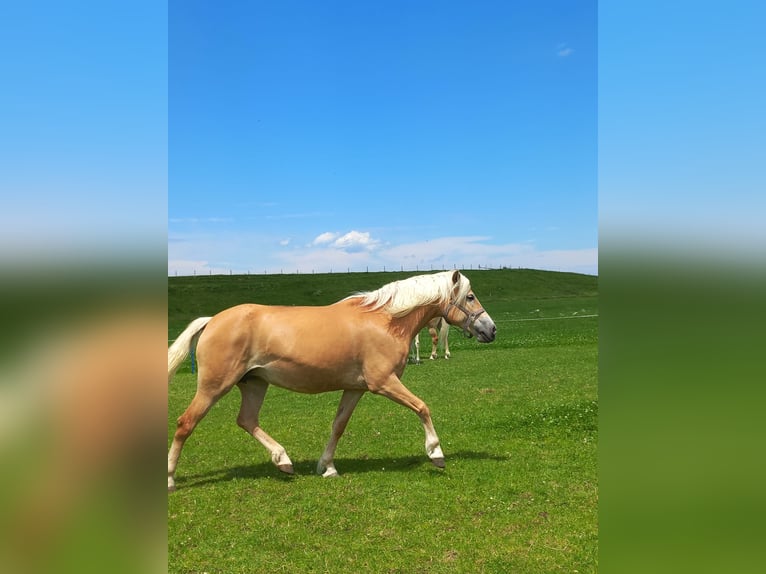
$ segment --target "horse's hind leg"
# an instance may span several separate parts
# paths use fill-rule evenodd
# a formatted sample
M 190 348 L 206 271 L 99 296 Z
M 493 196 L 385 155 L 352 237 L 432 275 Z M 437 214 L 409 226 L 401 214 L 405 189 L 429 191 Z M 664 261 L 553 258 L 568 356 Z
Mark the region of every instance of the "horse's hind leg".
M 198 389 L 191 403 L 184 413 L 178 418 L 177 427 L 171 447 L 168 456 L 168 491 L 175 491 L 175 486 L 174 475 L 183 446 L 185 442 L 191 434 L 196 426 L 220 397 L 222 395 L 210 395 Z
M 338 474 L 333 461 L 335 451 L 337 444 L 345 429 L 352 413 L 365 391 L 363 390 L 345 390 L 342 395 L 340 403 L 334 420 L 330 439 L 317 465 L 317 473 L 325 477 L 337 476 Z
M 429 327 L 428 330 L 431 337 L 432 345 L 432 349 L 430 357 L 431 361 L 437 359 L 438 355 L 438 335 L 436 329 L 433 327 Z
M 266 433 L 259 425 L 259 413 L 264 400 L 268 385 L 265 381 L 257 379 L 245 379 L 238 384 L 242 397 L 241 407 L 237 419 L 237 424 L 260 442 L 270 452 L 272 460 L 279 470 L 292 475 L 294 471 L 292 463 L 283 446 Z

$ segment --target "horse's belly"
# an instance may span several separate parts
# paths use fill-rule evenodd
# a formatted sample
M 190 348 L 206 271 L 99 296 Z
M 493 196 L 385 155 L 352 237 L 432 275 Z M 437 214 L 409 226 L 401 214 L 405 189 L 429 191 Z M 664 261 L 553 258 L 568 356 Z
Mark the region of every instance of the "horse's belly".
M 297 392 L 310 394 L 349 389 L 367 389 L 366 384 L 359 370 L 338 368 L 329 370 L 303 367 L 299 365 L 289 364 L 275 364 L 265 367 L 257 368 L 253 373 L 273 385 Z

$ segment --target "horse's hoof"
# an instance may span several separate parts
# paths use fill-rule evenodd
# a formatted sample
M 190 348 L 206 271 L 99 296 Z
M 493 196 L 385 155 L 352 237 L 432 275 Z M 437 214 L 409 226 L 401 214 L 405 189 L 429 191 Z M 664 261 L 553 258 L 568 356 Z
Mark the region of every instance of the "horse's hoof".
M 437 457 L 439 458 L 435 458 L 431 459 L 432 462 L 436 467 L 441 468 L 445 468 L 445 459 L 442 457 Z
M 294 469 L 292 464 L 280 464 L 276 466 L 280 471 L 287 474 L 292 475 L 294 474 Z
M 174 485 L 168 485 L 168 493 L 171 493 L 176 491 L 177 489 L 178 488 Z
M 339 474 L 336 469 L 332 468 L 333 469 L 327 469 L 322 475 L 323 478 L 335 477 L 339 477 Z

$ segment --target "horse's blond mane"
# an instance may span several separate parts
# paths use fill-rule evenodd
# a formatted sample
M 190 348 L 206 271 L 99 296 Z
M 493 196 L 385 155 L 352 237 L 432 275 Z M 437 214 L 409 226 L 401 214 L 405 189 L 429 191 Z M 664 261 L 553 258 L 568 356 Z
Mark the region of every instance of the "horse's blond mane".
M 395 317 L 405 316 L 418 307 L 435 303 L 444 304 L 452 300 L 462 302 L 470 290 L 470 281 L 458 272 L 458 279 L 457 290 L 452 278 L 455 272 L 451 271 L 445 271 L 432 274 L 416 276 L 387 284 L 374 291 L 355 293 L 345 299 L 360 298 L 359 306 L 367 306 L 372 310 L 383 309 Z

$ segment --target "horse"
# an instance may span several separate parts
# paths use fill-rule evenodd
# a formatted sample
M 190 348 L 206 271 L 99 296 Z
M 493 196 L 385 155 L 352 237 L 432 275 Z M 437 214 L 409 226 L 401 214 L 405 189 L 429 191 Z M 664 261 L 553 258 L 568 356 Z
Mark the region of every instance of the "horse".
M 428 322 L 427 326 L 432 343 L 432 350 L 429 359 L 434 360 L 438 358 L 438 347 L 440 343 L 444 351 L 444 358 L 449 359 L 451 355 L 449 350 L 448 337 L 449 329 L 450 325 L 443 317 L 439 316 Z M 416 365 L 421 363 L 419 352 L 420 347 L 419 332 L 414 338 L 411 350 L 412 360 Z
M 444 455 L 427 405 L 403 385 L 401 380 L 413 336 L 434 318 L 442 316 L 481 343 L 490 343 L 496 338 L 496 326 L 475 295 L 467 278 L 456 270 L 416 276 L 390 283 L 374 291 L 356 293 L 328 306 L 275 306 L 243 304 L 228 308 L 211 317 L 201 317 L 193 320 L 168 349 L 168 383 L 196 344 L 197 370 L 197 390 L 189 406 L 179 418 L 168 456 L 168 491 L 175 491 L 175 473 L 183 445 L 200 421 L 218 400 L 237 385 L 241 394 L 241 405 L 236 423 L 267 449 L 275 466 L 284 473 L 294 474 L 293 464 L 283 447 L 259 426 L 259 412 L 269 385 L 309 394 L 343 391 L 328 442 L 317 464 L 317 473 L 325 477 L 338 476 L 333 459 L 336 448 L 354 409 L 365 392 L 381 395 L 414 411 L 419 417 L 425 432 L 425 450 L 432 463 L 439 468 L 445 468 Z

